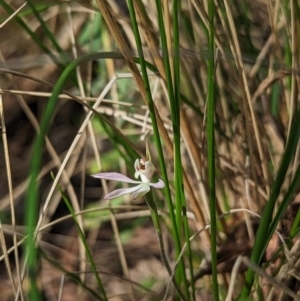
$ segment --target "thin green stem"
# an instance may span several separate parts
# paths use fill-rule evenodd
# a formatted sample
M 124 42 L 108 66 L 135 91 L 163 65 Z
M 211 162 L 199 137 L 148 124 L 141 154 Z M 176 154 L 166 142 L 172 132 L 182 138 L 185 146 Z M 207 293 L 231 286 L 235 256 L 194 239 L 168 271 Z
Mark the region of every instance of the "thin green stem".
M 214 40 L 215 36 L 215 29 L 214 24 L 215 12 L 214 1 L 210 0 L 208 9 L 209 13 L 209 42 L 208 44 L 210 56 L 208 63 L 208 91 L 207 102 L 208 100 L 207 109 L 207 129 L 208 151 L 208 173 L 209 195 L 210 214 L 211 230 L 211 250 L 212 272 L 213 295 L 215 301 L 219 300 L 218 286 L 217 271 L 217 226 L 216 205 L 215 182 L 215 149 L 214 126 L 215 104 L 215 76 L 214 72 L 215 68 L 214 56 L 215 50 Z
M 180 0 L 173 0 L 173 41 L 174 47 L 173 51 L 174 55 L 174 102 L 170 102 L 171 108 L 174 139 L 174 156 L 175 162 L 174 166 L 175 170 L 175 186 L 176 204 L 177 224 L 180 225 L 183 218 L 183 220 L 185 239 L 187 245 L 189 268 L 193 300 L 195 300 L 195 290 L 193 278 L 192 251 L 191 253 L 189 227 L 186 212 L 186 202 L 184 192 L 181 153 L 181 141 L 180 112 L 181 108 L 180 99 L 181 99 L 180 90 L 180 51 L 179 39 L 180 37 L 179 24 L 180 4 Z M 189 292 L 187 278 L 184 271 L 183 279 L 186 293 L 187 295 Z
M 160 0 L 156 0 L 156 5 L 158 17 L 159 29 L 162 46 L 162 54 L 166 76 L 166 80 L 171 110 L 172 123 L 174 138 L 174 160 L 176 200 L 176 220 L 173 220 L 173 204 L 168 202 L 170 216 L 173 226 L 173 236 L 175 240 L 176 251 L 176 255 L 179 256 L 181 249 L 181 242 L 179 230 L 181 224 L 182 213 L 185 214 L 186 210 L 185 204 L 181 203 L 182 201 L 185 203 L 183 189 L 181 157 L 180 150 L 180 71 L 179 48 L 178 21 L 175 26 L 176 34 L 174 34 L 174 42 L 177 46 L 177 49 L 174 49 L 174 84 L 173 86 L 169 57 L 169 53 L 168 48 L 164 22 L 161 4 Z M 182 277 L 186 292 L 188 292 L 188 286 L 183 259 L 181 259 L 178 268 L 178 273 L 175 274 L 179 282 Z M 178 16 L 178 1 L 174 7 L 177 18 Z M 185 231 L 186 236 L 188 241 L 188 231 Z M 185 225 L 185 230 L 187 229 Z

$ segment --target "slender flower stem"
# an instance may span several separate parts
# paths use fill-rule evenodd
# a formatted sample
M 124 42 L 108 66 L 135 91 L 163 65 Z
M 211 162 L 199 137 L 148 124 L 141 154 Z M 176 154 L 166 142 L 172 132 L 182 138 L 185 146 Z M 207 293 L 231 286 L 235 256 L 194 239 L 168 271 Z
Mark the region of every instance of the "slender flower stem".
M 150 193 L 145 196 L 150 212 L 153 224 L 158 237 L 160 248 L 162 260 L 169 274 L 172 278 L 172 282 L 174 285 L 177 292 L 183 301 L 188 301 L 187 297 L 184 295 L 179 286 L 176 280 L 173 276 L 172 270 L 169 264 L 165 251 L 161 227 L 160 225 L 158 211 L 155 203 L 154 200 L 153 191 L 151 195 Z

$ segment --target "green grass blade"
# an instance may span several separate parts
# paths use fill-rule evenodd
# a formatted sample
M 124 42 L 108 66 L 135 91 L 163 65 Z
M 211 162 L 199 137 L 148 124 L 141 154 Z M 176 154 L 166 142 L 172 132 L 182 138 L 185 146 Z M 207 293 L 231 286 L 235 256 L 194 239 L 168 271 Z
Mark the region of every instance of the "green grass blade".
M 189 237 L 190 237 L 188 221 L 186 213 L 186 203 L 184 191 L 181 154 L 181 137 L 180 114 L 181 106 L 180 99 L 181 101 L 180 88 L 180 45 L 179 41 L 180 35 L 179 26 L 180 4 L 179 0 L 173 0 L 173 43 L 174 47 L 173 51 L 174 57 L 174 102 L 170 103 L 171 107 L 173 132 L 174 136 L 174 158 L 175 162 L 174 167 L 175 175 L 175 186 L 177 225 L 181 224 L 183 218 L 185 241 L 187 245 L 187 249 L 188 257 L 190 278 L 193 279 L 193 272 L 192 255 Z M 189 295 L 189 288 L 185 271 L 183 271 L 183 281 L 185 289 L 185 293 Z M 191 284 L 193 300 L 195 300 L 195 291 L 194 282 L 192 279 Z
M 167 89 L 170 102 L 172 121 L 173 130 L 174 136 L 174 142 L 175 178 L 175 189 L 179 189 L 180 196 L 177 196 L 182 200 L 183 190 L 178 186 L 177 179 L 180 183 L 180 172 L 178 175 L 178 171 L 181 172 L 181 165 L 178 170 L 178 163 L 179 161 L 175 159 L 180 153 L 180 147 L 178 153 L 178 145 L 180 145 L 180 141 L 177 140 L 180 134 L 180 123 L 176 123 L 175 119 L 178 114 L 176 114 L 174 92 L 171 71 L 169 57 L 169 52 L 172 53 L 168 49 L 167 41 L 164 22 L 162 10 L 161 3 L 160 1 L 156 0 L 156 6 L 158 18 L 159 29 L 162 46 L 162 54 L 166 76 Z M 185 215 L 185 208 L 183 209 L 178 201 L 176 201 L 176 209 L 177 219 L 173 214 L 174 210 L 172 202 L 168 202 L 168 206 L 170 214 L 170 218 L 173 226 L 173 236 L 175 243 L 176 251 L 176 255 L 179 256 L 181 249 L 181 241 L 180 237 L 179 228 L 180 223 L 177 221 L 181 219 L 182 210 Z M 182 278 L 186 290 L 187 284 L 185 270 L 183 260 L 181 260 L 178 266 L 178 273 L 175 274 L 179 282 Z M 181 78 L 177 75 L 177 80 Z M 178 72 L 178 65 L 177 68 L 177 74 Z M 177 102 L 178 105 L 178 99 Z
M 215 168 L 215 146 L 214 127 L 215 105 L 215 64 L 214 60 L 215 48 L 215 27 L 214 23 L 215 17 L 215 12 L 214 1 L 210 0 L 208 9 L 209 13 L 208 15 L 209 19 L 209 34 L 208 49 L 210 56 L 208 63 L 208 72 L 207 76 L 208 80 L 207 113 L 207 132 L 208 154 L 208 174 L 209 196 L 210 219 L 211 227 L 211 251 L 212 273 L 212 277 L 213 295 L 215 301 L 219 300 L 218 284 L 217 273 L 217 220 L 216 207 Z
M 279 195 L 280 191 L 285 179 L 288 168 L 294 155 L 298 145 L 300 136 L 300 108 L 295 112 L 291 128 L 291 132 L 287 142 L 285 150 L 283 156 L 282 161 L 278 170 L 277 176 L 273 184 L 270 195 L 269 199 L 266 205 L 262 215 L 260 224 L 258 229 L 256 238 L 250 260 L 256 264 L 260 263 L 268 242 L 266 239 L 266 232 L 268 235 L 268 239 L 270 239 L 271 232 L 275 230 L 278 219 L 283 212 L 284 208 L 288 204 L 293 187 L 289 189 L 289 191 L 286 195 L 285 203 L 279 212 L 272 224 L 272 216 L 274 211 L 275 205 Z M 246 276 L 246 282 L 244 287 L 242 293 L 241 297 L 245 297 L 250 294 L 254 279 L 255 274 L 253 270 L 248 269 Z M 293 183 L 296 183 L 298 177 L 295 177 Z

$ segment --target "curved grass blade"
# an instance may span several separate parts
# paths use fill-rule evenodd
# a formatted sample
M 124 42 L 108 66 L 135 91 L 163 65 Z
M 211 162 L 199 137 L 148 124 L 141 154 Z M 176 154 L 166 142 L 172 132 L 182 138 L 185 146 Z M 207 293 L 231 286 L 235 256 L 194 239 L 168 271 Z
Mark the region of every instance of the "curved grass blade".
M 282 214 L 290 201 L 290 199 L 295 188 L 294 185 L 296 185 L 299 180 L 299 167 L 291 186 L 285 196 L 282 204 L 274 220 L 272 221 L 273 212 L 282 186 L 292 159 L 296 151 L 300 136 L 300 109 L 298 109 L 294 115 L 290 133 L 279 169 L 271 190 L 270 196 L 262 215 L 261 220 L 256 237 L 250 260 L 255 264 L 259 265 L 272 233 L 274 232 Z M 249 295 L 254 281 L 255 272 L 249 268 L 246 275 L 246 282 L 241 295 L 241 299 Z M 267 240 L 266 237 L 266 232 L 267 234 Z
M 103 53 L 91 54 L 79 58 L 70 63 L 64 71 L 55 85 L 51 96 L 46 106 L 40 126 L 40 132 L 38 133 L 34 143 L 30 168 L 29 179 L 29 183 L 26 195 L 25 202 L 26 206 L 25 223 L 27 227 L 28 238 L 25 246 L 28 257 L 28 269 L 30 285 L 30 290 L 29 292 L 30 300 L 37 301 L 40 299 L 36 282 L 37 277 L 36 273 L 37 269 L 37 251 L 35 245 L 35 238 L 33 234 L 36 226 L 39 206 L 38 197 L 38 185 L 37 180 L 41 164 L 42 151 L 45 137 L 51 124 L 51 120 L 55 110 L 59 95 L 62 91 L 67 80 L 77 66 L 84 62 L 85 62 L 95 59 L 116 59 L 116 58 L 120 59 L 124 58 L 118 53 L 110 52 L 105 52 Z M 127 143 L 123 145 L 130 145 L 124 136 L 123 141 Z

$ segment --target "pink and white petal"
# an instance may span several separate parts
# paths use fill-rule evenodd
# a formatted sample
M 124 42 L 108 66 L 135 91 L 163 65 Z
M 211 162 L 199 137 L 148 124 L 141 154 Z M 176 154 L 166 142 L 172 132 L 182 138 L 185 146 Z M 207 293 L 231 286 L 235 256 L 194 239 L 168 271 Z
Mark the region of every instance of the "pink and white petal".
M 150 161 L 146 161 L 145 164 L 145 170 L 141 173 L 149 180 L 147 181 L 151 181 L 153 175 L 155 170 L 155 168 L 152 162 Z
M 147 173 L 146 175 L 144 170 L 143 172 L 140 172 L 140 177 L 142 181 L 142 182 L 147 183 L 149 183 L 151 180 L 151 178 L 148 178 Z
M 161 189 L 165 187 L 165 186 L 164 182 L 160 179 L 159 180 L 157 183 L 150 183 L 150 184 L 152 187 Z
M 122 174 L 114 172 L 103 172 L 105 173 L 101 173 L 92 175 L 93 177 L 102 179 L 118 181 L 123 182 L 137 184 L 141 183 L 141 181 L 139 181 L 133 180 Z
M 141 184 L 130 188 L 127 188 L 117 189 L 104 196 L 104 200 L 110 200 L 117 197 L 128 194 L 133 193 L 141 188 L 145 184 Z
M 139 171 L 140 167 L 140 160 L 138 159 L 136 159 L 134 165 L 135 170 L 138 171 Z
M 134 176 L 137 180 L 140 175 L 140 171 L 136 170 Z
M 135 172 L 134 178 L 135 176 L 136 180 L 140 175 L 141 174 L 140 167 L 140 160 L 138 159 L 137 158 L 134 164 Z
M 134 200 L 141 197 L 150 191 L 150 185 L 148 183 L 144 183 L 142 184 L 141 184 L 137 186 L 136 187 L 140 186 L 139 187 L 139 189 L 132 193 L 131 198 L 131 200 Z

